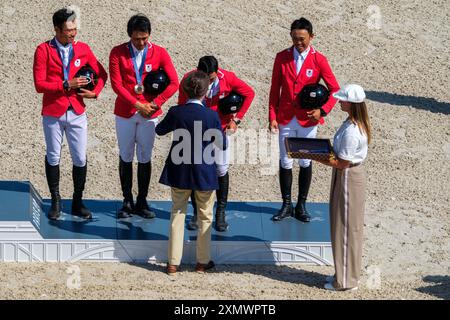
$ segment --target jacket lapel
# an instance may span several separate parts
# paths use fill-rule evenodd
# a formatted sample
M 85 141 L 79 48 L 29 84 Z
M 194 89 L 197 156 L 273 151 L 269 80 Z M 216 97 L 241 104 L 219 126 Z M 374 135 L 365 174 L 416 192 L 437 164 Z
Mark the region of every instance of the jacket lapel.
M 294 79 L 297 79 L 298 76 L 296 72 L 296 64 L 294 58 L 294 52 L 295 48 L 292 46 L 291 48 L 287 50 L 289 57 L 288 55 L 289 61 L 289 68 L 293 75 L 294 75 Z
M 53 40 L 51 40 L 49 41 L 50 51 L 50 56 L 53 61 L 61 68 L 61 73 L 62 71 L 62 62 L 56 45 Z

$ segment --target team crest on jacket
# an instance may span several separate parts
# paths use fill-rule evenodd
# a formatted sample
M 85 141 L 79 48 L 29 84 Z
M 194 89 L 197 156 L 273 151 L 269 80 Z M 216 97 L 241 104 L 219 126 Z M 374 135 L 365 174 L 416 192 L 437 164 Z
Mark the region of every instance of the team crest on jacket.
M 81 64 L 81 63 L 80 59 L 76 59 L 74 63 L 75 67 L 79 67 Z
M 152 64 L 146 64 L 145 67 L 146 72 L 151 72 L 152 70 Z
M 307 77 L 309 77 L 309 78 L 313 76 L 313 69 L 307 69 L 306 72 Z

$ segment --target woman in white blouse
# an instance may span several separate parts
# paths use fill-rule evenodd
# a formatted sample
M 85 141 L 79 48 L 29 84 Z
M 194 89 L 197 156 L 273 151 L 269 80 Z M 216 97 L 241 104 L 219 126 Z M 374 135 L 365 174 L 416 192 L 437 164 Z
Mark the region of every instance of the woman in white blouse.
M 333 168 L 330 195 L 330 216 L 331 238 L 335 269 L 335 276 L 327 278 L 325 289 L 332 290 L 356 290 L 360 276 L 362 253 L 363 229 L 366 182 L 366 174 L 362 164 L 367 155 L 368 145 L 371 139 L 371 128 L 366 105 L 364 101 L 365 95 L 363 88 L 354 84 L 348 84 L 332 96 L 339 100 L 342 111 L 348 113 L 348 117 L 334 136 L 333 149 L 337 159 L 320 162 Z

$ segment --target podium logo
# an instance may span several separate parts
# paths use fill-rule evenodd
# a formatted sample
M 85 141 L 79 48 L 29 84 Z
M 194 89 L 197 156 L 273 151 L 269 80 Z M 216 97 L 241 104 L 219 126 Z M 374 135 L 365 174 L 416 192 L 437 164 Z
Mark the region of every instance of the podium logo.
M 73 290 L 73 289 L 77 290 L 81 288 L 81 275 L 80 277 L 81 272 L 79 266 L 75 265 L 71 266 L 66 269 L 66 273 L 70 275 L 67 279 L 66 284 L 68 288 Z

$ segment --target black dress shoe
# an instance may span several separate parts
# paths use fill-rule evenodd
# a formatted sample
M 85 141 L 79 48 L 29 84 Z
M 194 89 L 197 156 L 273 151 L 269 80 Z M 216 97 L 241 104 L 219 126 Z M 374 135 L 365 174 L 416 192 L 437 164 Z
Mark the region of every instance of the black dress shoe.
M 295 213 L 294 216 L 296 219 L 301 221 L 307 223 L 311 221 L 311 217 L 306 209 L 305 201 L 301 201 L 296 205 L 295 209 Z
M 118 211 L 118 217 L 119 219 L 123 219 L 132 217 L 132 215 L 134 208 L 133 202 L 128 200 L 125 200 L 124 199 L 122 208 Z
M 272 220 L 275 221 L 280 221 L 286 218 L 292 217 L 293 215 L 293 207 L 291 203 L 286 203 L 284 202 L 281 209 L 279 210 L 277 214 L 272 217 Z
M 152 219 L 156 217 L 155 213 L 150 209 L 146 200 L 144 199 L 140 200 L 138 197 L 136 204 L 134 212 L 135 214 L 140 216 L 145 219 Z

